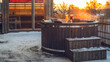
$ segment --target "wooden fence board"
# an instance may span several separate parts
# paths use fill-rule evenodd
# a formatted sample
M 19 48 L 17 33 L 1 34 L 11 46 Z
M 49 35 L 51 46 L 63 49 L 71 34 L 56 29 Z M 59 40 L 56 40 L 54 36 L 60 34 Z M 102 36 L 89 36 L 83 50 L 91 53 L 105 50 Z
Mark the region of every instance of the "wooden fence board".
M 103 41 L 103 42 L 109 45 L 110 45 L 110 36 L 109 38 L 110 34 L 110 24 L 109 24 L 106 22 L 101 22 L 98 26 L 98 36 L 102 38 L 102 39 L 106 39 L 104 40 Z

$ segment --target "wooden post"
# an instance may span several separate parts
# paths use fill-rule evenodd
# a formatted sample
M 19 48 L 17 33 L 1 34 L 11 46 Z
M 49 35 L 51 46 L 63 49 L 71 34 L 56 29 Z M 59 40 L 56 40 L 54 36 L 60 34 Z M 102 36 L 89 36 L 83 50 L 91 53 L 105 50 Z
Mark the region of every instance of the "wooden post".
M 0 35 L 2 32 L 2 22 L 1 24 L 2 16 L 0 11 Z
M 5 10 L 4 5 L 5 7 L 4 1 L 6 0 L 3 0 L 2 3 L 2 33 L 4 33 L 4 8 Z
M 2 3 L 2 33 L 7 33 L 8 31 L 9 23 L 8 25 L 9 17 L 9 4 L 8 6 L 9 0 L 3 0 Z
M 45 3 L 45 12 L 46 16 L 45 14 L 46 18 L 47 19 L 51 19 L 53 16 L 53 0 L 46 0 Z
M 44 6 L 44 19 L 46 19 L 46 0 L 43 0 Z
M 21 17 L 19 15 L 19 27 L 21 30 Z
M 32 0 L 32 30 L 35 30 L 35 0 Z
M 8 2 L 6 3 L 7 9 L 7 14 L 6 12 L 7 16 L 7 32 L 9 32 L 9 0 L 5 0 Z

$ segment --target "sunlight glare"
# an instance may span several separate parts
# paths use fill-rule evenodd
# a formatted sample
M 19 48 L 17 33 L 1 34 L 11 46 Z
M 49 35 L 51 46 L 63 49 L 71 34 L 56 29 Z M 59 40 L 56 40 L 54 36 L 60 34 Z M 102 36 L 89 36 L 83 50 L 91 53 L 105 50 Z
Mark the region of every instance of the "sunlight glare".
M 72 4 L 80 8 L 82 8 L 86 7 L 86 2 L 90 2 L 90 0 L 54 0 L 55 4 L 60 4 L 64 2 L 67 4 Z M 105 4 L 107 0 L 97 0 L 97 2 L 102 4 L 103 6 Z
M 102 4 L 102 5 L 106 4 L 107 3 L 105 2 L 109 0 L 97 0 L 97 2 Z

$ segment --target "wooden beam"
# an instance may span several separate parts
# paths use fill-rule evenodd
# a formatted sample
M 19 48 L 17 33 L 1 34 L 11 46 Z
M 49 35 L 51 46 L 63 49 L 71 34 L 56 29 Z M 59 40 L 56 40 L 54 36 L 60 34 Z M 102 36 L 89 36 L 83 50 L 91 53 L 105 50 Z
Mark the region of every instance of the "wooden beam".
M 7 16 L 7 32 L 9 32 L 9 0 L 5 0 L 8 2 L 6 3 L 7 9 L 7 14 L 6 12 Z
M 53 16 L 53 0 L 45 0 L 45 9 L 46 19 L 51 19 Z
M 32 0 L 32 29 L 35 30 L 35 0 Z
M 8 15 L 9 11 L 9 4 L 8 6 L 9 0 L 3 0 L 2 3 L 2 33 L 7 33 L 8 31 L 9 23 L 8 25 L 9 17 L 9 13 Z

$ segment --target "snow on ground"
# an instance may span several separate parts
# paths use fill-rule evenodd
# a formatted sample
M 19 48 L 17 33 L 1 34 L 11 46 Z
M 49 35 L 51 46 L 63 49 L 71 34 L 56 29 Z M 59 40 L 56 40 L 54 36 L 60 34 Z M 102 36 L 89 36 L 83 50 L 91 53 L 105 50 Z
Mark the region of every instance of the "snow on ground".
M 25 52 L 22 50 L 25 50 L 29 48 L 37 45 L 38 46 L 42 45 L 41 44 L 41 33 L 39 32 L 21 32 L 17 33 L 10 33 L 2 35 L 0 35 L 0 38 L 3 40 L 8 41 L 8 43 L 2 44 L 0 44 L 0 50 L 4 50 L 2 51 L 6 50 L 10 50 L 14 52 L 19 52 L 20 53 Z
M 91 51 L 102 50 L 106 50 L 106 48 L 102 47 L 90 47 L 92 48 L 87 48 L 75 49 L 70 49 L 71 51 L 78 52 Z
M 25 59 L 21 61 L 26 62 L 26 60 L 30 60 L 33 61 L 31 60 L 36 61 L 38 58 L 39 60 L 39 57 L 43 59 L 44 62 L 72 62 L 70 60 L 64 57 L 58 57 L 51 55 L 49 55 L 44 52 L 40 52 L 40 51 L 37 53 L 30 50 L 30 48 L 37 46 L 38 46 L 39 49 L 38 50 L 41 48 L 41 32 L 37 32 L 31 31 L 33 32 L 21 32 L 15 33 L 1 34 L 0 37 L 0 41 L 5 41 L 8 43 L 0 43 L 0 60 L 3 55 L 4 58 L 4 55 L 6 59 L 7 57 L 5 56 L 10 56 L 10 54 L 17 57 L 19 56 L 20 59 L 22 56 L 22 59 Z M 21 62 L 19 59 L 18 62 Z M 2 54 L 6 53 L 5 54 L 5 55 Z M 49 56 L 51 57 L 48 57 Z M 14 59 L 13 60 L 14 62 Z
M 7 62 L 5 61 L 9 62 L 7 61 L 12 62 L 37 62 L 39 58 L 40 59 L 44 61 L 42 62 L 71 62 L 68 58 L 59 56 L 51 55 L 53 54 L 48 54 L 44 52 L 43 52 L 40 50 L 41 46 L 41 32 L 32 31 L 30 32 L 20 32 L 12 33 L 4 34 L 0 34 L 0 62 Z M 107 51 L 107 59 L 105 60 L 101 60 L 87 61 L 83 61 L 86 62 L 110 62 L 110 51 Z M 37 47 L 39 48 L 35 49 L 39 51 L 35 52 L 29 49 L 36 46 Z M 1 58 L 4 58 L 4 60 L 1 60 Z M 2 42 L 4 41 L 5 43 L 1 43 L 2 40 Z

